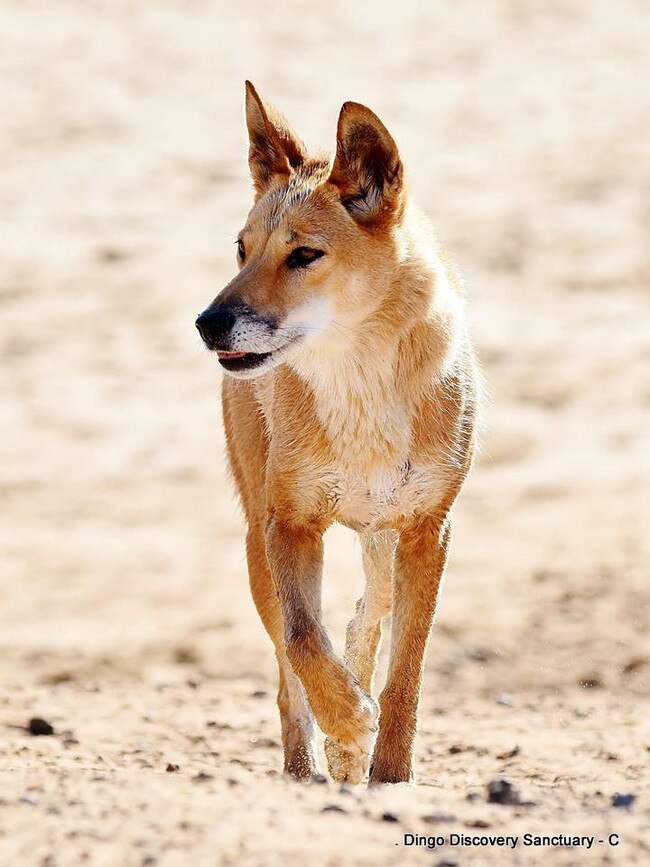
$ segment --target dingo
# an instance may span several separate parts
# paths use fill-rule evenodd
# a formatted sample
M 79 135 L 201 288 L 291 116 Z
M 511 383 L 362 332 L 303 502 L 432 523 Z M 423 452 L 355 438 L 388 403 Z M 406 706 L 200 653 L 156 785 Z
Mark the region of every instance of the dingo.
M 255 203 L 237 240 L 238 273 L 197 320 L 200 335 L 226 372 L 222 392 L 228 456 L 247 519 L 247 556 L 252 596 L 274 645 L 279 666 L 279 695 L 285 772 L 304 778 L 317 772 L 315 722 L 326 735 L 325 752 L 334 779 L 361 782 L 369 769 L 370 783 L 411 781 L 416 717 L 426 647 L 448 554 L 452 507 L 470 466 L 475 443 L 477 378 L 458 277 L 437 246 L 425 217 L 409 202 L 397 145 L 376 115 L 360 104 L 345 102 L 339 115 L 335 157 L 311 156 L 282 116 L 263 101 L 247 81 L 246 112 Z M 359 532 L 366 586 L 347 631 L 345 662 L 336 655 L 321 622 L 321 580 L 324 532 L 335 520 Z M 377 704 L 371 694 L 383 617 L 392 611 L 392 639 L 387 681 Z

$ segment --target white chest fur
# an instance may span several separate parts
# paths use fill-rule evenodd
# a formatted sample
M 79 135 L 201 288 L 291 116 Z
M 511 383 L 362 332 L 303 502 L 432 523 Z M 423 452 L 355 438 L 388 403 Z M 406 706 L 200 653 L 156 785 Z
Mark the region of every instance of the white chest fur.
M 320 422 L 328 436 L 338 467 L 349 468 L 349 476 L 361 474 L 371 481 L 375 477 L 378 490 L 388 487 L 385 477 L 386 473 L 398 474 L 408 459 L 412 433 L 412 409 L 398 392 L 394 371 L 396 360 L 394 352 L 378 357 L 370 347 L 359 346 L 352 347 L 330 342 L 314 346 L 297 356 L 294 367 L 299 376 L 309 384 L 314 394 L 314 406 Z
M 446 490 L 444 465 L 418 463 L 413 443 L 416 403 L 415 389 L 398 384 L 396 344 L 374 348 L 361 337 L 353 342 L 335 337 L 313 341 L 289 361 L 290 366 L 309 387 L 313 395 L 313 410 L 328 441 L 326 462 L 307 447 L 296 492 L 306 509 L 327 510 L 334 519 L 357 529 L 372 530 L 390 527 L 418 511 L 434 507 Z M 255 389 L 271 439 L 280 420 L 275 418 L 274 375 L 256 381 Z M 309 421 L 302 420 L 308 430 Z
M 318 482 L 326 489 L 326 495 L 336 520 L 358 529 L 380 529 L 389 526 L 440 498 L 443 488 L 442 469 L 434 466 L 424 467 L 415 465 L 412 460 L 414 408 L 407 395 L 401 394 L 395 376 L 396 357 L 393 349 L 379 353 L 360 347 L 321 346 L 300 354 L 292 366 L 313 390 L 315 411 L 327 436 L 334 459 Z
M 333 501 L 335 516 L 340 522 L 358 529 L 377 530 L 389 527 L 422 509 L 432 507 L 441 497 L 444 490 L 444 479 L 441 471 L 435 467 L 423 467 L 411 466 L 408 462 L 400 468 L 381 472 L 369 478 L 354 473 L 333 471 L 330 495 Z

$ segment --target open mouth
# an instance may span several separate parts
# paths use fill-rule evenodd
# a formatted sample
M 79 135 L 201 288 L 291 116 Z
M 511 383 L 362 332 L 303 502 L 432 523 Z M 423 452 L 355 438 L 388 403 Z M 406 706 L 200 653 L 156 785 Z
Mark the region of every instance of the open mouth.
M 216 351 L 219 362 L 226 370 L 235 372 L 245 370 L 250 370 L 259 366 L 274 353 L 270 352 L 260 353 L 234 352 Z
M 236 351 L 228 351 L 216 350 L 217 357 L 219 362 L 224 369 L 230 372 L 249 371 L 262 366 L 267 360 L 273 356 L 278 355 L 295 342 L 300 339 L 299 335 L 282 346 L 274 350 L 260 353 Z

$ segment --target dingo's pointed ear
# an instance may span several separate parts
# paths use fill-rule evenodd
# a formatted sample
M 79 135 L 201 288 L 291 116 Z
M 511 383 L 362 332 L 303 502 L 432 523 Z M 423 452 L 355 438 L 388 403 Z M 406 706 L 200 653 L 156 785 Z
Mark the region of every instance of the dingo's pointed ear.
M 387 223 L 390 218 L 401 206 L 403 186 L 403 168 L 396 144 L 388 131 L 376 115 L 366 107 L 357 103 L 345 102 L 340 112 L 337 131 L 337 149 L 329 181 L 339 189 L 342 202 L 351 215 L 358 223 L 368 226 L 379 226 Z
M 291 130 L 285 118 L 269 105 L 263 102 L 250 82 L 246 80 L 246 118 L 249 137 L 249 165 L 257 196 L 261 195 L 275 176 L 288 178 L 292 170 L 301 164 L 307 156 L 305 145 Z

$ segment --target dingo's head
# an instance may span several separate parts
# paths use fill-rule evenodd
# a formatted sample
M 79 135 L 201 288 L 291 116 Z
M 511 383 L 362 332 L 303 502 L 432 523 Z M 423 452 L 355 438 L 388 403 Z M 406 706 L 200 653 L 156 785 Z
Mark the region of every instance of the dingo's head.
M 250 143 L 249 164 L 255 189 L 255 203 L 236 242 L 239 272 L 198 318 L 196 325 L 207 347 L 215 351 L 223 368 L 236 377 L 248 378 L 265 372 L 310 342 L 338 338 L 378 307 L 398 253 L 393 231 L 404 212 L 403 170 L 397 147 L 381 121 L 366 107 L 349 101 L 342 106 L 338 122 L 336 154 L 332 163 L 326 156 L 309 157 L 301 140 L 291 131 L 283 117 L 260 99 L 253 86 L 246 82 L 246 117 Z

